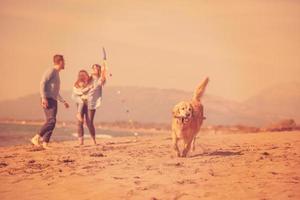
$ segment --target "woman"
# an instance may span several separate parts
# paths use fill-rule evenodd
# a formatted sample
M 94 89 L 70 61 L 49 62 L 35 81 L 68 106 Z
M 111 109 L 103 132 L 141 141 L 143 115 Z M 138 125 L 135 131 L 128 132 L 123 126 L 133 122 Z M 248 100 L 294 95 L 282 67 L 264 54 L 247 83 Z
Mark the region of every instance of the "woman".
M 96 110 L 100 105 L 101 103 L 102 91 L 102 87 L 105 83 L 106 79 L 105 74 L 105 67 L 102 68 L 100 65 L 96 64 L 95 63 L 92 67 L 92 72 L 90 77 L 87 72 L 85 70 L 81 70 L 78 75 L 78 80 L 88 81 L 86 82 L 88 83 L 86 87 L 90 87 L 89 91 L 88 91 L 86 100 L 83 100 L 83 104 L 81 110 L 81 119 L 85 118 L 86 124 L 89 130 L 91 136 L 95 145 L 96 145 L 95 131 L 94 122 L 94 118 Z M 84 133 L 83 120 L 78 120 L 78 137 L 80 145 L 84 145 Z M 81 106 L 78 103 L 77 106 Z

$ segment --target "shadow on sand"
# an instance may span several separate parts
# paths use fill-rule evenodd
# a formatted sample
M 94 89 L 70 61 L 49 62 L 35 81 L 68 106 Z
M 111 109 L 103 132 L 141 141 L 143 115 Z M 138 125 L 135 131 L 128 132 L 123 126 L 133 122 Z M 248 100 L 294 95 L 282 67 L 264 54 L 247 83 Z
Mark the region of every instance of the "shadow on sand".
M 208 156 L 234 156 L 243 155 L 242 152 L 238 151 L 239 152 L 227 151 L 215 151 L 213 152 L 209 152 L 196 154 L 189 156 L 192 157 Z

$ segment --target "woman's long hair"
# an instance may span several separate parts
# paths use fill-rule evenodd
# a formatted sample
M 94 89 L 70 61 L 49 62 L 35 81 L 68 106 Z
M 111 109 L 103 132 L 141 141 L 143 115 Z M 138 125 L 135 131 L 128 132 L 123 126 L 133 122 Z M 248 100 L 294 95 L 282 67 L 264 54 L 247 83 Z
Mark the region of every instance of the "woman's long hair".
M 91 80 L 89 75 L 87 71 L 85 70 L 81 70 L 78 72 L 78 76 L 76 82 L 74 84 L 75 87 L 79 88 L 80 87 L 79 83 L 83 81 L 80 79 L 80 75 L 81 73 L 85 73 L 88 78 L 85 83 L 85 85 L 88 85 L 90 81 Z
M 92 66 L 93 68 L 96 67 L 98 68 L 98 74 L 96 74 L 100 77 L 101 77 L 102 67 L 101 65 L 97 64 L 93 64 Z
M 96 67 L 98 68 L 98 74 L 97 74 L 99 78 L 100 76 L 103 80 L 103 84 L 105 84 L 106 80 L 105 72 L 105 68 L 104 70 L 103 67 L 101 65 L 97 64 L 93 64 L 92 66 L 93 68 Z

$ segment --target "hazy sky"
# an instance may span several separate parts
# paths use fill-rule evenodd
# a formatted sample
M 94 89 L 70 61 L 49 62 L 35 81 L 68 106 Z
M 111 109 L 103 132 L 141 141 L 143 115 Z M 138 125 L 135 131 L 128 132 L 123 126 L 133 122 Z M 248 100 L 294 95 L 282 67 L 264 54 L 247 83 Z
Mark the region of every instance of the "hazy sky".
M 108 85 L 129 85 L 192 90 L 206 75 L 211 78 L 208 93 L 240 101 L 246 99 L 266 87 L 283 82 L 299 81 L 300 69 L 300 1 L 289 0 L 209 1 L 160 1 L 143 1 L 139 0 L 125 1 L 51 0 L 47 1 L 17 0 L 0 0 L 0 23 L 1 27 L 0 40 L 1 75 L 0 84 L 0 100 L 18 97 L 28 94 L 38 92 L 40 79 L 45 69 L 52 66 L 52 55 L 58 52 L 66 56 L 66 70 L 61 73 L 62 89 L 71 89 L 78 70 L 84 68 L 89 69 L 90 65 L 101 61 L 101 47 L 106 46 L 109 62 L 113 75 Z

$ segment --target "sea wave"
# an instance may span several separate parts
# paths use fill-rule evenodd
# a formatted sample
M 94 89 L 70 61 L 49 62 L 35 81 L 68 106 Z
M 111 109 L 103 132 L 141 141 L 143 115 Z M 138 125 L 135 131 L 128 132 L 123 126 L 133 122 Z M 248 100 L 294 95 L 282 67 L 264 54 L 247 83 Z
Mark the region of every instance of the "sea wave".
M 112 136 L 107 134 L 96 134 L 96 138 L 108 138 L 106 139 L 112 138 Z M 76 133 L 72 133 L 72 137 L 73 136 L 77 138 L 78 136 L 78 134 Z M 84 138 L 88 138 L 91 137 L 87 134 L 88 135 L 84 135 Z

